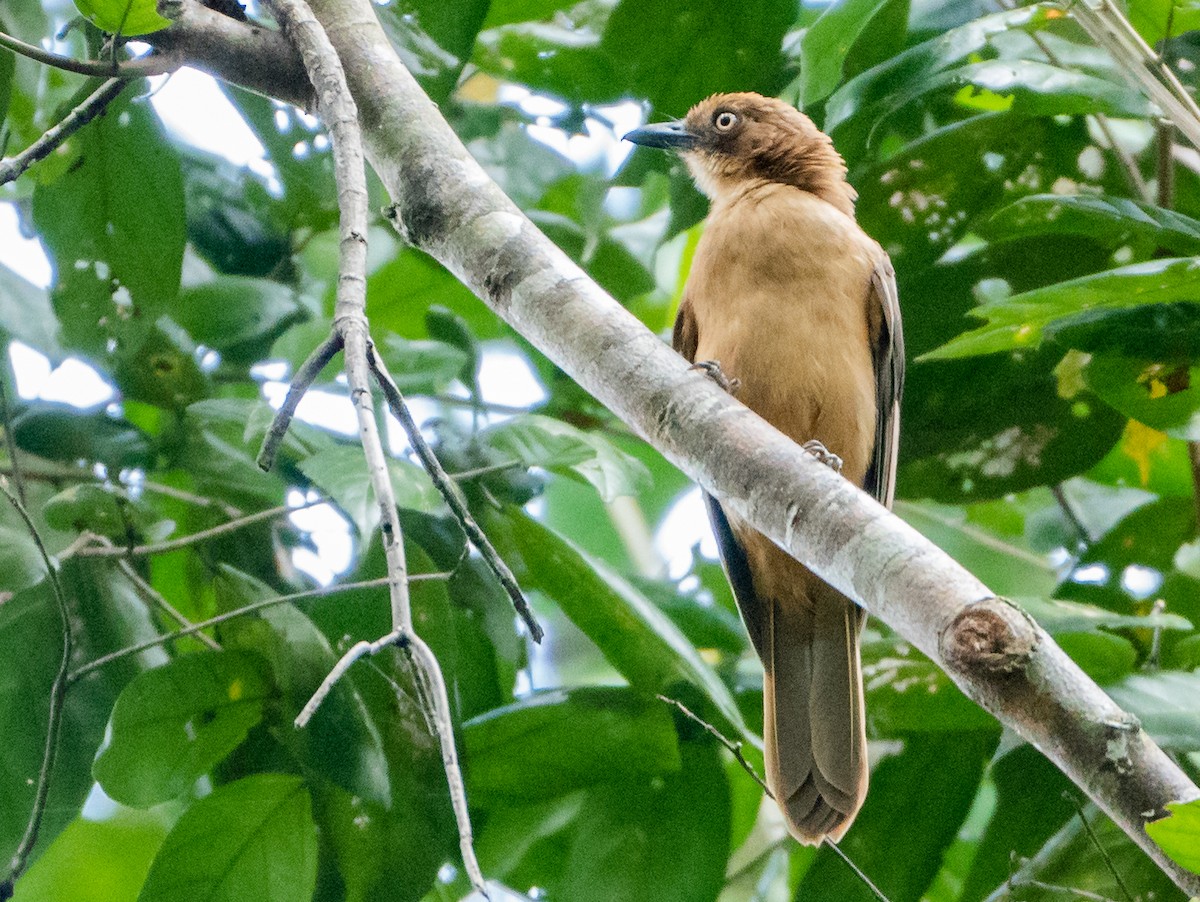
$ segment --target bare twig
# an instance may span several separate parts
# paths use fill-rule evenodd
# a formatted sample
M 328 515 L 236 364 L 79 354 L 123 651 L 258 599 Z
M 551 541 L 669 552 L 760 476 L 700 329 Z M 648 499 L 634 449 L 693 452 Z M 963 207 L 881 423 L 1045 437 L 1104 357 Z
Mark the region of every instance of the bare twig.
M 1099 852 L 1107 868 L 1120 889 L 1127 902 L 1134 902 L 1133 897 L 1120 874 L 1117 870 L 1111 858 L 1100 842 L 1087 818 L 1082 802 L 1072 793 L 1065 790 L 1062 795 L 1066 799 L 1072 802 L 1076 808 L 1079 819 L 1090 840 Z
M 194 629 L 195 625 L 139 574 L 128 560 L 118 560 L 117 567 L 130 581 L 139 595 L 153 607 L 157 607 L 184 629 L 192 630 L 198 640 L 213 650 L 221 650 L 221 646 L 216 640 L 204 633 Z
M 458 827 L 462 860 L 472 885 L 487 899 L 488 892 L 474 852 L 473 838 L 461 772 L 458 764 L 446 687 L 437 660 L 413 629 L 403 537 L 386 458 L 372 404 L 369 330 L 366 315 L 366 249 L 368 222 L 368 199 L 363 144 L 357 107 L 351 95 L 341 61 L 326 32 L 305 0 L 271 0 L 270 4 L 286 35 L 297 48 L 318 97 L 318 108 L 330 132 L 339 210 L 339 269 L 333 325 L 334 334 L 344 349 L 345 369 L 371 483 L 380 509 L 382 538 L 387 565 L 392 632 L 366 648 L 398 644 L 414 666 L 417 686 L 423 689 L 423 707 L 441 745 L 443 764 Z M 322 686 L 331 685 L 341 674 L 337 666 Z
M 101 113 L 129 84 L 128 80 L 117 78 L 109 78 L 61 121 L 49 129 L 25 150 L 13 157 L 0 160 L 0 185 L 13 181 L 35 164 L 53 152 L 68 138 Z
M 513 574 L 472 516 L 468 506 L 454 481 L 446 472 L 417 426 L 399 389 L 391 377 L 381 357 L 371 349 L 369 359 L 372 370 L 392 413 L 402 425 L 419 459 L 474 546 L 506 592 L 534 641 L 540 643 L 544 633 L 532 612 Z
M 231 518 L 238 518 L 243 516 L 243 512 L 235 506 L 223 500 L 202 496 L 171 486 L 149 480 L 142 480 L 135 485 L 143 491 L 164 495 L 200 507 L 217 507 L 227 516 Z
M 111 62 L 78 60 L 49 52 L 0 31 L 0 46 L 42 64 L 66 71 L 89 76 L 128 79 L 161 75 L 176 70 L 182 64 L 178 58 L 170 54 L 155 54 L 121 62 L 114 58 Z
M 406 639 L 408 634 L 403 631 L 394 631 L 373 642 L 361 641 L 354 644 L 339 660 L 326 676 L 295 719 L 294 723 L 297 728 L 305 728 L 324 700 L 332 690 L 334 686 L 353 664 L 361 658 L 375 655 L 385 648 L 396 645 L 401 645 Z
M 319 374 L 343 347 L 341 335 L 334 331 L 308 357 L 292 379 L 285 400 L 276 413 L 269 430 L 264 437 L 257 459 L 258 466 L 268 472 L 273 466 L 279 446 L 282 442 L 299 403 Z
M 0 899 L 11 899 L 14 884 L 27 865 L 28 857 L 36 843 L 45 809 L 61 724 L 64 697 L 68 687 L 68 670 L 72 649 L 69 608 L 57 572 L 38 531 L 25 507 L 9 488 L 7 480 L 0 479 L 0 488 L 26 525 L 46 568 L 46 577 L 50 582 L 61 621 L 62 657 L 50 691 L 47 733 L 33 804 L 25 831 L 10 862 L 9 875 L 0 885 Z
M 318 497 L 294 506 L 284 505 L 256 512 L 198 532 L 167 541 L 136 546 L 129 548 L 116 546 L 109 542 L 81 548 L 75 554 L 80 557 L 138 557 L 168 552 L 204 542 L 254 524 L 328 502 L 328 498 Z
M 715 727 L 701 718 L 679 701 L 661 694 L 656 694 L 658 699 L 676 708 L 685 716 L 703 728 L 731 753 L 737 762 L 762 789 L 765 794 L 771 799 L 775 799 L 774 795 L 762 778 L 744 756 L 743 751 L 743 744 L 739 741 L 733 741 L 729 739 Z
M 1052 486 L 1052 493 L 1064 517 L 1075 532 L 1077 540 L 1080 546 L 1090 545 L 1092 541 L 1090 534 L 1067 497 L 1062 483 Z
M 342 592 L 389 586 L 390 579 L 386 577 L 376 579 L 335 585 L 278 596 L 250 604 L 193 624 L 183 629 L 164 634 L 107 654 L 84 664 L 69 675 L 68 682 L 73 683 L 89 673 L 115 661 L 167 643 L 222 623 L 284 603 L 326 596 Z M 451 573 L 410 574 L 409 582 L 448 579 Z
M 730 740 L 715 727 L 697 715 L 679 701 L 661 694 L 656 694 L 658 699 L 677 708 L 682 714 L 703 728 L 731 753 L 739 764 L 763 790 L 768 798 L 775 800 L 773 793 L 751 764 L 746 759 L 742 751 L 742 742 Z M 880 902 L 891 902 L 888 898 L 841 848 L 829 836 L 825 836 L 823 844 L 832 850 Z

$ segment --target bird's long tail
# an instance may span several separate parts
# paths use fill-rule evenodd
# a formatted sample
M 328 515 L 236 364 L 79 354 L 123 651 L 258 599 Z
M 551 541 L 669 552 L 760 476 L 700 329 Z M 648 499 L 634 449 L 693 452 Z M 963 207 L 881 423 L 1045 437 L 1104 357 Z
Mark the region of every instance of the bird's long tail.
M 767 781 L 785 815 L 790 831 L 803 843 L 818 844 L 826 834 L 836 841 L 847 831 L 866 795 L 868 772 L 859 640 L 864 614 L 851 601 L 827 585 L 814 586 L 812 605 L 770 603 L 764 659 L 764 732 Z

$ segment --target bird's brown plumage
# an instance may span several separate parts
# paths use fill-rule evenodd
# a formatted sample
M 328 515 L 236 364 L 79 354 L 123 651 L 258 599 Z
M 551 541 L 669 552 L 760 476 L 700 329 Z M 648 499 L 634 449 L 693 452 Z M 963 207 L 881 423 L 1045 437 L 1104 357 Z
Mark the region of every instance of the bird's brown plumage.
M 899 400 L 903 381 L 903 354 L 894 276 L 886 253 L 857 226 L 844 161 L 808 117 L 779 100 L 743 92 L 713 96 L 694 107 L 683 121 L 634 131 L 631 141 L 678 150 L 712 205 L 693 263 L 675 326 L 674 347 L 690 361 L 718 361 L 725 375 L 739 380 L 738 398 L 798 443 L 816 439 L 843 461 L 843 475 L 890 505 L 893 495 Z M 810 843 L 843 836 L 864 800 L 868 771 L 858 639 L 864 618 L 861 609 L 711 498 L 709 505 L 725 565 L 751 639 L 764 665 L 764 735 L 768 782 L 795 837 Z

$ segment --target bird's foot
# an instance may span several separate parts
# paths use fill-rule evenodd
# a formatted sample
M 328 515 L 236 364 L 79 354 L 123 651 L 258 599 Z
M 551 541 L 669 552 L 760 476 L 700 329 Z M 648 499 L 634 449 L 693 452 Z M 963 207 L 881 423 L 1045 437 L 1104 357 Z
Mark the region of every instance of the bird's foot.
M 719 362 L 714 360 L 707 360 L 694 363 L 689 369 L 701 371 L 721 388 L 732 396 L 736 396 L 740 386 L 740 379 L 726 376 L 721 367 Z
M 801 448 L 813 456 L 820 462 L 831 468 L 836 473 L 841 474 L 843 463 L 842 459 L 837 455 L 831 452 L 818 440 L 814 439 L 804 443 Z

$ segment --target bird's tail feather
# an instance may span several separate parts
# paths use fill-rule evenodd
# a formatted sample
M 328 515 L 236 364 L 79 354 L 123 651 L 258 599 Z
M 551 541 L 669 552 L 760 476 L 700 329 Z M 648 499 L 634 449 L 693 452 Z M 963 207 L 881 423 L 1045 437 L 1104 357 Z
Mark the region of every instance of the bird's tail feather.
M 767 780 L 784 813 L 791 833 L 804 843 L 818 844 L 826 834 L 838 840 L 850 826 L 865 797 L 868 773 L 862 683 L 858 639 L 864 617 L 860 609 L 842 595 L 822 583 L 814 593 L 811 606 L 771 602 L 764 662 L 764 732 Z

